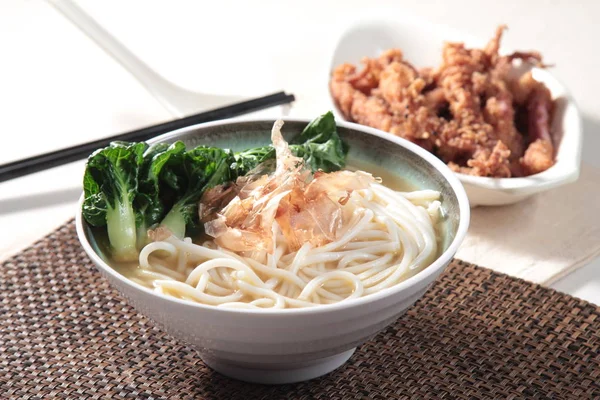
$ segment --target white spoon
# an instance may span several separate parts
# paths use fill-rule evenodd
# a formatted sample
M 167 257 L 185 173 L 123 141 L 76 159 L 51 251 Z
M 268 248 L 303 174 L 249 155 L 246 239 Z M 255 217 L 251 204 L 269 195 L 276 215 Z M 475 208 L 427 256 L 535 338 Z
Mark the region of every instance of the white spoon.
M 130 51 L 91 17 L 71 0 L 47 0 L 53 6 L 94 41 L 125 68 L 162 104 L 165 109 L 175 117 L 179 118 L 197 113 L 203 110 L 212 109 L 244 100 L 242 97 L 214 95 L 189 91 L 168 81 L 158 74 Z

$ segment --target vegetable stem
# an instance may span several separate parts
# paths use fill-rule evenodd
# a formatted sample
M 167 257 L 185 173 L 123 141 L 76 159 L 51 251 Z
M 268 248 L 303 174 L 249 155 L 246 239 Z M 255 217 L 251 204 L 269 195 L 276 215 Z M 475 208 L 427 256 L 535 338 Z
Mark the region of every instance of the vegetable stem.
M 175 236 L 181 239 L 183 239 L 185 235 L 186 220 L 183 214 L 182 214 L 180 205 L 177 203 L 168 213 L 162 221 L 161 226 L 165 227 Z
M 106 217 L 108 237 L 113 251 L 113 257 L 119 261 L 132 261 L 136 260 L 138 256 L 136 238 L 136 227 L 135 216 L 132 205 L 127 199 L 127 195 L 125 193 L 120 200 L 115 203 L 115 208 L 108 206 Z

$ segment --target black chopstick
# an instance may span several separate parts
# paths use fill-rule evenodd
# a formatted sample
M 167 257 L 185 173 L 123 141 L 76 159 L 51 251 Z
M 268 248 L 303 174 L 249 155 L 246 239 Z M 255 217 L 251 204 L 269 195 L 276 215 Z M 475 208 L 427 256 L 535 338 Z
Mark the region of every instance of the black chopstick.
M 161 134 L 185 127 L 201 123 L 234 117 L 272 107 L 293 102 L 295 99 L 294 95 L 280 92 L 230 105 L 148 127 L 71 147 L 0 165 L 0 183 L 9 180 L 86 158 L 95 150 L 107 146 L 114 141 L 144 141 Z

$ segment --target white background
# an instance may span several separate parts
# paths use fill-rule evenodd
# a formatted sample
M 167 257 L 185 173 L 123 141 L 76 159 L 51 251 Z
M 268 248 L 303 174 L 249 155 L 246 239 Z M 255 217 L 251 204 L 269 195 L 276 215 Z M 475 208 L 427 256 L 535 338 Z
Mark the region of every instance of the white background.
M 256 96 L 283 89 L 296 94 L 297 100 L 291 115 L 311 117 L 329 107 L 325 85 L 331 49 L 342 28 L 349 21 L 364 15 L 412 14 L 465 31 L 483 38 L 491 37 L 497 24 L 506 23 L 510 26 L 504 41 L 507 48 L 540 50 L 549 64 L 556 64 L 552 71 L 570 88 L 583 114 L 585 135 L 583 157 L 586 163 L 600 168 L 600 100 L 600 55 L 598 51 L 600 1 L 511 1 L 493 2 L 457 0 L 453 1 L 258 1 L 95 1 L 87 0 L 77 2 L 114 35 L 163 76 L 188 89 L 225 94 Z M 0 5 L 0 163 L 6 162 L 167 120 L 172 117 L 121 67 L 43 0 L 1 0 Z M 83 163 L 79 162 L 0 185 L 0 258 L 5 258 L 61 224 L 75 213 L 75 202 L 79 194 Z M 600 304 L 600 262 L 596 261 L 556 283 L 553 287 Z

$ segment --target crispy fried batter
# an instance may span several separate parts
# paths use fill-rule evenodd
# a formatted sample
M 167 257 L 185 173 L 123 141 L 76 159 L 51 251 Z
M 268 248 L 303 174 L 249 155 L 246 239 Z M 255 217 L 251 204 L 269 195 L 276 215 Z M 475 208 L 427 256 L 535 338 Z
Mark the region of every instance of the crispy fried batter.
M 536 81 L 533 81 L 531 92 L 526 100 L 526 104 L 528 115 L 528 133 L 530 144 L 521 160 L 521 164 L 526 173 L 533 174 L 541 172 L 552 166 L 554 162 L 554 148 L 552 138 L 550 132 L 550 116 L 552 112 L 553 104 L 549 90 L 542 84 Z
M 488 149 L 482 148 L 475 155 L 472 159 L 468 160 L 467 164 L 471 169 L 470 174 L 480 176 L 507 177 L 511 177 L 511 172 L 508 159 L 511 153 L 509 149 L 505 146 L 503 142 L 498 141 L 490 153 Z
M 546 140 L 538 139 L 530 144 L 521 160 L 521 164 L 528 175 L 535 174 L 544 171 L 552 166 L 554 162 L 554 152 L 552 143 Z
M 517 52 L 503 56 L 499 54 L 501 38 L 506 26 L 499 26 L 494 36 L 484 49 L 468 49 L 461 43 L 446 43 L 443 48 L 441 65 L 437 68 L 416 69 L 404 59 L 401 50 L 391 49 L 375 59 L 366 58 L 362 61 L 364 68 L 359 72 L 350 64 L 342 64 L 334 70 L 330 84 L 332 94 L 344 116 L 353 121 L 387 131 L 416 143 L 433 152 L 458 172 L 479 176 L 506 177 L 538 173 L 553 165 L 554 150 L 549 131 L 552 103 L 550 93 L 544 85 L 527 74 L 517 80 L 509 80 L 509 73 L 515 59 L 543 67 L 541 55 L 536 52 Z M 518 117 L 515 106 L 526 112 L 526 126 L 520 133 L 515 122 Z

